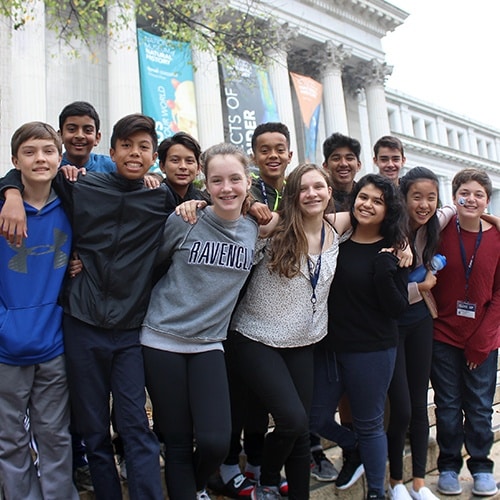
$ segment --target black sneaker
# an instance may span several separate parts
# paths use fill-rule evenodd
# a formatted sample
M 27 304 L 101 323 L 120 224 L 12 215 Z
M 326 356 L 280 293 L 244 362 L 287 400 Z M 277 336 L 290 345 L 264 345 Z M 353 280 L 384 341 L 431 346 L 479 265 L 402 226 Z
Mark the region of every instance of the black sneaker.
M 211 476 L 208 481 L 208 488 L 215 493 L 219 495 L 223 495 L 227 497 L 236 499 L 241 498 L 249 498 L 255 485 L 252 481 L 240 473 L 235 476 L 226 484 L 224 484 L 219 474 Z
M 343 466 L 336 480 L 336 487 L 341 490 L 349 489 L 362 475 L 364 473 L 364 469 L 358 449 L 352 450 L 343 450 Z

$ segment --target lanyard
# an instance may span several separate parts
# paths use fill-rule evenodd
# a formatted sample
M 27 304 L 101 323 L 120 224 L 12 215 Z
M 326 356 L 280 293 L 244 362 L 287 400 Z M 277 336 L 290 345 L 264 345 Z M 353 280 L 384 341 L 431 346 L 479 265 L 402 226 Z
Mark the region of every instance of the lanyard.
M 466 254 L 461 232 L 459 221 L 457 216 L 456 222 L 456 226 L 459 239 L 461 256 L 464 269 L 465 273 L 465 278 L 466 282 L 465 287 L 465 300 L 468 301 L 469 280 L 476 255 L 478 249 L 480 245 L 482 238 L 482 224 L 479 220 L 479 231 L 477 236 L 473 253 L 470 259 L 468 265 L 467 263 Z
M 281 199 L 281 194 L 276 190 L 275 189 L 276 194 L 276 198 L 275 201 L 274 206 L 272 209 L 269 205 L 269 201 L 264 181 L 259 177 L 258 180 L 260 187 L 263 199 L 263 201 L 273 212 L 277 211 L 279 203 Z
M 322 224 L 321 234 L 320 253 L 313 269 L 311 261 L 308 257 L 307 261 L 310 281 L 312 288 L 311 302 L 313 307 L 313 315 L 316 311 L 316 304 L 317 300 L 316 295 L 316 288 L 319 278 L 321 266 L 321 262 L 322 252 L 323 247 L 325 238 L 325 223 Z

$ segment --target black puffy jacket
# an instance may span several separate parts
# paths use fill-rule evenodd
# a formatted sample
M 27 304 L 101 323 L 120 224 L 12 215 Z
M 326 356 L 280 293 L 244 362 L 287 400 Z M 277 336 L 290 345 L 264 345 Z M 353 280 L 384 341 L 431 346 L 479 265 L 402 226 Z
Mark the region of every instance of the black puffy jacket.
M 73 228 L 73 246 L 83 263 L 83 270 L 77 277 L 67 280 L 62 294 L 62 304 L 66 313 L 86 323 L 106 329 L 130 329 L 140 327 L 147 309 L 152 285 L 153 264 L 162 235 L 165 221 L 176 205 L 171 191 L 164 185 L 152 190 L 145 187 L 142 180 L 129 180 L 117 174 L 88 173 L 73 183 L 66 180 L 60 171 L 54 180 L 53 185 L 62 202 Z M 22 187 L 18 170 L 9 173 L 0 184 L 0 189 L 9 186 Z

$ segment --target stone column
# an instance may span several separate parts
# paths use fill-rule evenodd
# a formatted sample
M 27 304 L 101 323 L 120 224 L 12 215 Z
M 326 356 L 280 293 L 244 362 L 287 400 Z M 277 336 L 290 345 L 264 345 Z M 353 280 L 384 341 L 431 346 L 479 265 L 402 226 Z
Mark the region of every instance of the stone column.
M 445 122 L 443 118 L 443 117 L 438 116 L 436 120 L 437 121 L 438 143 L 443 146 L 448 146 L 448 140 L 446 126 Z
M 357 65 L 357 72 L 365 92 L 368 110 L 369 125 L 371 142 L 373 144 L 382 136 L 390 134 L 390 128 L 384 86 L 386 77 L 391 74 L 393 68 L 385 64 L 374 59 L 368 62 L 363 61 Z
M 46 99 L 46 68 L 45 15 L 44 2 L 40 0 L 33 0 L 30 15 L 23 26 L 17 30 L 12 30 L 11 45 L 12 49 L 11 72 L 11 88 L 12 132 L 25 122 L 36 120 L 46 121 L 47 106 Z
M 440 198 L 442 205 L 447 205 L 445 204 L 451 205 L 453 204 L 452 199 L 452 183 L 451 178 L 443 176 L 439 176 L 439 186 Z
M 478 147 L 476 134 L 474 129 L 472 128 L 468 128 L 468 135 L 469 139 L 470 153 L 474 155 L 478 155 Z M 452 146 L 451 143 L 450 146 Z
M 351 50 L 344 48 L 342 44 L 335 46 L 332 41 L 328 41 L 323 44 L 325 45 L 317 47 L 317 58 L 321 70 L 323 89 L 323 102 L 325 118 L 326 134 L 328 136 L 335 132 L 339 132 L 349 136 L 346 106 L 342 78 L 342 70 L 344 63 L 351 55 Z
M 109 129 L 123 116 L 141 111 L 141 101 L 139 71 L 137 46 L 135 9 L 132 2 L 128 3 L 117 2 L 108 7 L 107 18 L 109 36 L 107 49 L 108 63 L 108 109 Z M 121 26 L 117 31 L 116 25 Z
M 203 150 L 213 145 L 224 141 L 224 127 L 220 84 L 217 57 L 210 51 L 202 51 L 193 48 L 192 53 L 194 69 L 194 81 L 198 127 L 198 139 Z
M 496 155 L 497 161 L 500 161 L 500 138 L 495 138 L 495 143 Z
M 277 44 L 280 48 L 273 48 L 268 51 L 268 69 L 270 81 L 280 120 L 283 123 L 290 129 L 291 139 L 290 149 L 294 154 L 291 164 L 289 168 L 297 165 L 298 157 L 298 152 L 296 136 L 296 131 L 293 108 L 290 80 L 287 61 L 287 51 L 290 47 L 290 43 L 294 35 L 294 31 L 287 27 L 283 27 L 277 31 Z
M 14 101 L 11 96 L 15 88 L 11 83 L 12 54 L 11 39 L 11 30 L 7 28 L 11 25 L 7 18 L 0 16 L 0 23 L 4 23 L 5 29 L 0 29 L 0 156 L 3 160 L 0 164 L 0 176 L 3 176 L 10 168 L 10 163 L 8 160 L 11 155 L 9 146 L 10 142 L 10 138 L 14 130 L 11 124 Z
M 410 111 L 408 105 L 404 104 L 401 104 L 400 107 L 401 112 L 402 128 L 402 132 L 406 135 L 413 136 L 414 134 L 413 125 Z
M 500 189 L 493 189 L 492 195 L 490 199 L 490 203 L 488 209 L 489 213 L 497 215 L 500 211 Z

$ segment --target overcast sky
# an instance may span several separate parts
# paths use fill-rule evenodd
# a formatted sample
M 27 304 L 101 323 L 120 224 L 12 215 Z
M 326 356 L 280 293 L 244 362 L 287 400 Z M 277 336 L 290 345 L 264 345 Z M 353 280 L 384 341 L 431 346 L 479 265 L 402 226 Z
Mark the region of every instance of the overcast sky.
M 387 79 L 387 86 L 494 127 L 500 130 L 500 0 L 387 0 L 410 13 L 404 24 L 383 39 L 387 63 L 394 66 L 392 75 Z

